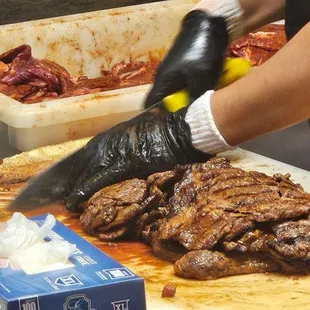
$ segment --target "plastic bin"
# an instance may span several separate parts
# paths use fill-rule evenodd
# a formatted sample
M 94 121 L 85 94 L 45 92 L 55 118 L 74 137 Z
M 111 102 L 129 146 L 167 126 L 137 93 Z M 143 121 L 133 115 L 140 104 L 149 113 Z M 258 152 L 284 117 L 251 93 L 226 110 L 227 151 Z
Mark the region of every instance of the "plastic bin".
M 1 42 L 0 53 L 25 43 L 32 47 L 34 57 L 45 58 L 55 61 L 66 68 L 73 76 L 86 75 L 91 78 L 100 76 L 101 68 L 109 69 L 116 63 L 130 58 L 134 60 L 147 60 L 150 56 L 162 58 L 179 30 L 181 20 L 197 1 L 189 1 L 171 1 L 148 4 L 49 19 L 1 26 L 0 31 Z M 30 150 L 44 145 L 60 143 L 69 140 L 93 135 L 106 129 L 139 113 L 149 85 L 140 86 L 50 101 L 28 105 L 23 104 L 0 93 L 0 130 L 4 130 L 2 122 L 8 126 L 9 141 L 11 145 L 22 151 Z

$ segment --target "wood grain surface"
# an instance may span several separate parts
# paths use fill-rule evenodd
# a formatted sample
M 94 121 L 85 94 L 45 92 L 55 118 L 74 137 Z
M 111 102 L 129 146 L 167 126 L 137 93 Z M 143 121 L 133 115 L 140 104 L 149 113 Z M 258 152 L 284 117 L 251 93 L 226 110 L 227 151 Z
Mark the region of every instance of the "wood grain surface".
M 120 242 L 113 244 L 109 244 L 101 242 L 95 238 L 85 235 L 79 224 L 79 215 L 68 213 L 62 205 L 56 205 L 38 209 L 34 211 L 25 213 L 26 217 L 48 213 L 53 214 L 59 220 L 112 257 L 145 279 L 146 286 L 147 304 L 149 310 L 168 309 L 190 310 L 213 309 L 310 309 L 310 277 L 303 277 L 299 278 L 273 274 L 257 274 L 242 276 L 237 276 L 211 281 L 197 281 L 181 279 L 174 275 L 172 265 L 153 256 L 149 247 L 140 243 Z M 259 170 L 271 174 L 275 171 L 285 173 L 289 171 L 292 175 L 293 179 L 298 180 L 305 188 L 310 189 L 310 173 L 265 158 L 252 153 L 248 153 L 241 150 L 225 154 L 231 158 L 233 164 L 244 168 Z M 12 213 L 7 209 L 7 205 L 24 185 L 16 184 L 14 185 L 0 186 L 0 220 L 5 221 L 11 217 Z M 174 283 L 178 285 L 175 298 L 165 299 L 161 297 L 162 288 L 168 283 Z

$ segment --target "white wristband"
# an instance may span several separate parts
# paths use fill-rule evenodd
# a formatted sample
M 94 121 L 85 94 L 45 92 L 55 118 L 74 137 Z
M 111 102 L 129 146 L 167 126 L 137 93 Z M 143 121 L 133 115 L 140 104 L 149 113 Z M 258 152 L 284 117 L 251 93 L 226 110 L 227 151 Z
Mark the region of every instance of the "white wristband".
M 211 109 L 211 98 L 214 92 L 215 91 L 208 91 L 195 101 L 189 108 L 186 115 L 185 120 L 189 125 L 191 130 L 192 140 L 193 146 L 197 149 L 203 152 L 210 154 L 215 154 L 227 150 L 234 149 L 234 147 L 230 146 L 225 140 L 219 131 L 214 120 Z
M 194 8 L 194 10 L 197 9 L 203 10 L 207 12 L 212 16 L 219 16 L 225 18 L 227 25 L 230 37 L 230 42 L 242 36 L 243 34 L 243 11 L 240 5 L 238 0 L 201 0 Z

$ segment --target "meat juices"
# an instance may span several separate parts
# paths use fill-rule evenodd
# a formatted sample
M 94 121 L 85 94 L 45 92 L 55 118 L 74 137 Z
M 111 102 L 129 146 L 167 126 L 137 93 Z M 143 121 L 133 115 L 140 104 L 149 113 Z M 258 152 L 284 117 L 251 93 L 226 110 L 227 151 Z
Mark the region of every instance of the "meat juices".
M 214 279 L 227 276 L 259 272 L 283 272 L 291 274 L 308 272 L 310 259 L 310 195 L 297 185 L 289 180 L 289 175 L 276 175 L 272 177 L 253 171 L 248 172 L 231 166 L 227 159 L 213 159 L 205 163 L 201 163 L 175 168 L 175 170 L 153 175 L 146 180 L 132 180 L 113 185 L 100 191 L 90 199 L 81 218 L 81 224 L 86 231 L 106 241 L 116 240 L 120 238 L 141 240 L 151 246 L 155 255 L 163 259 L 173 262 L 176 274 L 182 277 L 198 279 Z

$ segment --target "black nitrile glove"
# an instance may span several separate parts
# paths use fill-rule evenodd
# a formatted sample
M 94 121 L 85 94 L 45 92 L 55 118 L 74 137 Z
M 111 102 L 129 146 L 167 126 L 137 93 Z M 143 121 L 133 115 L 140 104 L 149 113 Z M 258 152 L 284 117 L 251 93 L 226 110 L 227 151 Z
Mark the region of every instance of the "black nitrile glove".
M 145 105 L 145 109 L 161 101 L 165 97 L 183 89 L 187 89 L 192 99 L 195 100 L 208 90 L 214 89 L 221 75 L 224 58 L 228 43 L 228 33 L 225 20 L 221 17 L 212 17 L 200 10 L 194 10 L 186 15 L 183 21 L 182 29 L 169 52 L 159 67 L 155 76 L 154 85 L 148 96 Z
M 190 129 L 184 118 L 188 108 L 182 109 L 175 113 L 166 112 L 162 107 L 155 106 L 134 118 L 126 122 L 122 123 L 107 131 L 98 135 L 89 142 L 82 152 L 91 154 L 91 160 L 87 163 L 83 163 L 84 167 L 84 171 L 80 174 L 71 193 L 67 199 L 66 205 L 69 210 L 76 210 L 79 204 L 87 200 L 95 193 L 104 187 L 132 178 L 144 178 L 156 172 L 160 172 L 172 169 L 178 164 L 186 164 L 208 160 L 210 156 L 195 149 L 192 144 Z

